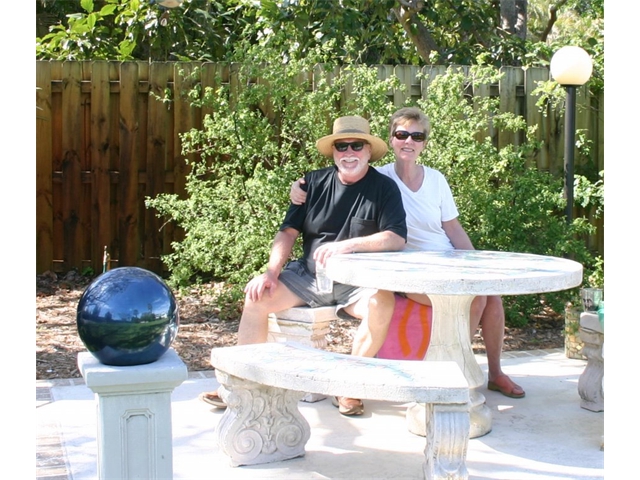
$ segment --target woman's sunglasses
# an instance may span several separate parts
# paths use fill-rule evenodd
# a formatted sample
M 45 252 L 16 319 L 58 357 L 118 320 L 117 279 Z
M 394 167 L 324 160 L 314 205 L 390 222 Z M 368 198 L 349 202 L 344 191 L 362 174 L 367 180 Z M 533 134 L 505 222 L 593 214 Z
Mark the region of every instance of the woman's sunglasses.
M 334 146 L 338 152 L 343 152 L 347 151 L 348 147 L 351 146 L 351 149 L 355 152 L 361 151 L 366 143 L 367 142 L 361 141 L 356 141 L 354 142 L 338 142 L 334 143 Z
M 415 132 L 399 131 L 395 131 L 393 134 L 394 137 L 399 140 L 406 140 L 410 136 L 414 141 L 419 142 L 423 142 L 426 138 L 426 134 L 423 132 Z

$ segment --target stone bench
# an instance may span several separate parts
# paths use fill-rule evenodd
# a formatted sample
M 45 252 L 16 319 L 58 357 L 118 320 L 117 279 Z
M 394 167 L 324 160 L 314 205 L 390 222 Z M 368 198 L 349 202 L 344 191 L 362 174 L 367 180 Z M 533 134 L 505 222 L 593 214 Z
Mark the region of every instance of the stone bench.
M 427 431 L 424 470 L 426 479 L 467 479 L 468 475 L 465 462 L 469 436 L 469 390 L 467 382 L 456 362 L 420 362 L 357 357 L 328 352 L 293 343 L 270 343 L 217 348 L 212 349 L 211 362 L 221 386 L 219 391 L 228 406 L 216 430 L 219 447 L 229 458 L 232 466 L 264 464 L 303 456 L 310 433 L 310 426 L 298 409 L 298 401 L 308 392 L 331 396 L 343 396 L 403 403 L 416 402 L 426 404 Z
M 331 321 L 338 319 L 335 306 L 327 306 L 314 308 L 306 307 L 296 307 L 270 314 L 268 326 L 268 341 L 273 342 L 293 341 L 308 346 L 320 349 L 325 349 L 327 345 L 326 335 L 329 333 Z
M 584 344 L 583 353 L 587 360 L 587 364 L 584 371 L 579 378 L 578 387 L 579 394 L 581 398 L 581 407 L 588 410 L 596 412 L 600 412 L 604 410 L 604 360 L 603 355 L 604 333 L 602 326 L 596 313 L 584 312 L 580 316 L 580 324 L 579 331 L 581 340 Z

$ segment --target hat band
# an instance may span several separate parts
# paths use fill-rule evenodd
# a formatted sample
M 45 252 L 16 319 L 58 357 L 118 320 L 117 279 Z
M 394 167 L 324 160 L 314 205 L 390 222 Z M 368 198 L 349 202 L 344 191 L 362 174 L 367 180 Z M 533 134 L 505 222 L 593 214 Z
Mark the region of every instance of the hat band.
M 341 130 L 333 133 L 333 135 L 337 135 L 347 133 L 357 133 L 363 135 L 369 135 L 369 134 L 361 130 L 353 129 L 344 129 L 346 130 Z

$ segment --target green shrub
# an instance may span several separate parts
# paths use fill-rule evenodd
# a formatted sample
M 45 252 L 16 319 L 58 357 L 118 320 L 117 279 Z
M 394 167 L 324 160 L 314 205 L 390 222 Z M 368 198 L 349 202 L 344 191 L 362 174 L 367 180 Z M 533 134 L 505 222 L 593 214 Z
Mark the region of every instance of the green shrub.
M 316 67 L 316 58 L 309 57 L 300 61 L 283 62 L 278 53 L 265 48 L 250 48 L 244 57 L 238 59 L 238 91 L 232 93 L 228 84 L 216 90 L 197 88 L 187 94 L 196 105 L 209 107 L 213 113 L 205 118 L 203 128 L 181 134 L 184 155 L 196 153 L 198 157 L 188 165 L 191 169 L 186 182 L 187 198 L 167 193 L 147 201 L 147 206 L 156 209 L 159 215 L 173 221 L 185 231 L 185 239 L 173 244 L 173 252 L 163 258 L 171 273 L 171 283 L 185 284 L 206 276 L 231 282 L 241 289 L 250 278 L 263 270 L 268 258 L 271 243 L 289 205 L 288 197 L 291 183 L 308 171 L 329 165 L 330 161 L 317 152 L 315 145 L 317 139 L 329 133 L 334 119 L 344 114 L 359 114 L 371 119 L 372 131 L 386 138 L 386 123 L 393 109 L 385 94 L 394 85 L 392 80 L 378 81 L 376 69 L 354 66 L 335 78 L 330 67 Z M 347 86 L 354 93 L 356 101 L 341 105 L 341 94 Z M 302 79 L 302 72 L 314 72 L 314 88 Z
M 164 258 L 175 284 L 185 284 L 206 276 L 232 283 L 238 293 L 252 276 L 264 270 L 272 241 L 287 208 L 290 184 L 307 171 L 328 165 L 330 161 L 316 153 L 315 141 L 329 132 L 334 118 L 347 114 L 360 114 L 370 119 L 373 133 L 386 140 L 388 119 L 396 108 L 387 95 L 396 80 L 377 80 L 377 68 L 352 65 L 340 76 L 332 76 L 333 66 L 318 67 L 321 56 L 286 62 L 267 48 L 250 48 L 245 56 L 238 58 L 239 88 L 233 95 L 228 85 L 214 90 L 198 87 L 188 94 L 197 105 L 206 105 L 213 113 L 206 117 L 203 128 L 182 134 L 184 155 L 197 153 L 187 180 L 187 198 L 166 194 L 147 200 L 147 205 L 185 230 L 184 240 L 174 243 L 172 253 Z M 561 180 L 538 170 L 527 162 L 536 145 L 522 118 L 499 112 L 497 100 L 486 98 L 470 102 L 464 93 L 470 82 L 480 84 L 496 81 L 497 72 L 491 68 L 472 69 L 470 78 L 452 68 L 430 85 L 425 99 L 417 102 L 431 117 L 432 132 L 424 161 L 444 174 L 449 180 L 461 215 L 460 219 L 477 248 L 573 257 L 590 269 L 594 259 L 579 236 L 591 233 L 594 227 L 583 218 L 576 218 L 571 226 L 565 222 Z M 572 292 L 561 292 L 553 294 L 505 297 L 508 325 L 525 325 L 530 314 L 540 312 L 542 299 L 559 313 Z M 488 135 L 482 136 L 491 124 L 495 129 L 519 131 L 524 139 L 518 144 L 497 149 Z M 314 88 L 299 80 L 302 73 L 314 70 Z M 345 102 L 343 96 L 345 88 L 351 92 L 353 101 Z M 391 151 L 380 163 L 393 161 Z M 269 116 L 263 105 L 271 105 Z
M 498 99 L 474 99 L 473 103 L 465 99 L 464 93 L 470 82 L 476 85 L 497 82 L 499 74 L 493 69 L 472 67 L 468 77 L 453 68 L 430 84 L 426 98 L 418 103 L 431 116 L 432 132 L 426 156 L 426 163 L 442 172 L 449 181 L 460 212 L 460 220 L 477 249 L 518 252 L 570 257 L 588 266 L 592 264 L 593 258 L 581 237 L 593 233 L 594 227 L 583 218 L 576 218 L 569 227 L 564 216 L 563 181 L 546 172 L 539 170 L 528 161 L 536 147 L 534 128 L 528 128 L 521 117 L 499 111 Z M 530 314 L 540 311 L 542 299 L 557 312 L 562 312 L 570 292 L 560 292 L 551 294 L 504 297 L 508 325 L 517 326 L 525 325 Z M 524 139 L 518 146 L 510 145 L 497 149 L 488 133 L 483 138 L 479 133 L 487 131 L 490 124 L 502 131 L 520 132 Z

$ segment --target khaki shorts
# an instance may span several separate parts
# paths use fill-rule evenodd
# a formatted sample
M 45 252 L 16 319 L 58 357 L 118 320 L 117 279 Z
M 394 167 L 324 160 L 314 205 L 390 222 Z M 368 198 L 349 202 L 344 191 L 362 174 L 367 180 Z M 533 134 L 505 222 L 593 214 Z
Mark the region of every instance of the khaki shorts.
M 314 308 L 316 307 L 337 305 L 336 313 L 340 318 L 347 319 L 352 319 L 352 316 L 343 311 L 344 308 L 355 303 L 364 296 L 370 296 L 375 290 L 347 285 L 333 282 L 333 292 L 323 293 L 319 292 L 316 283 L 315 276 L 309 273 L 302 260 L 298 260 L 288 263 L 280 274 L 278 280 L 283 284 L 310 307 Z

